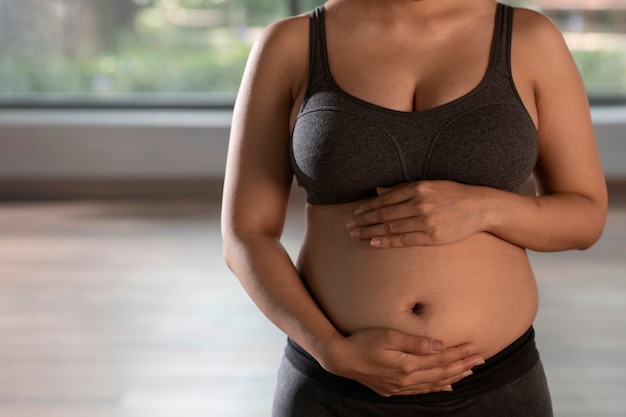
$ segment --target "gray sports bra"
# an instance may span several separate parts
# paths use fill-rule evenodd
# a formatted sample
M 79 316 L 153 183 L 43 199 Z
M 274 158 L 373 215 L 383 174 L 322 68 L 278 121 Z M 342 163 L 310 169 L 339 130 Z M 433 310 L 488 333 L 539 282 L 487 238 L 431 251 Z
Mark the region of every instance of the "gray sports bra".
M 511 76 L 510 59 L 512 8 L 498 3 L 489 67 L 483 79 L 472 91 L 450 102 L 426 111 L 402 112 L 372 104 L 348 94 L 337 85 L 330 74 L 326 48 L 323 5 L 312 11 L 310 19 L 310 65 L 307 91 L 296 121 L 290 144 L 291 165 L 298 182 L 306 191 L 306 202 L 313 204 L 333 204 L 350 202 L 376 195 L 375 187 L 386 187 L 409 181 L 443 179 L 469 184 L 486 186 L 516 192 L 531 173 L 537 160 L 538 146 L 537 131 L 517 92 Z

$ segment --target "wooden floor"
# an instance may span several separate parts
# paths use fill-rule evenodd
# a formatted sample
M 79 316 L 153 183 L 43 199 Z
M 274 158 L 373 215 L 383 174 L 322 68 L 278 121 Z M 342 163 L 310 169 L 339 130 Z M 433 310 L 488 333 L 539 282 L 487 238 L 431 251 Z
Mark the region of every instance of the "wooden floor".
M 219 205 L 216 201 L 88 201 L 0 203 L 0 417 L 269 417 L 275 372 L 285 340 L 257 311 L 223 263 L 219 233 Z M 626 240 L 626 205 L 612 208 L 604 239 L 590 251 L 553 254 L 531 254 L 541 289 L 542 303 L 536 326 L 538 343 L 551 384 L 557 417 L 619 417 L 626 415 Z M 295 255 L 302 229 L 299 213 L 291 212 L 284 240 L 290 252 Z

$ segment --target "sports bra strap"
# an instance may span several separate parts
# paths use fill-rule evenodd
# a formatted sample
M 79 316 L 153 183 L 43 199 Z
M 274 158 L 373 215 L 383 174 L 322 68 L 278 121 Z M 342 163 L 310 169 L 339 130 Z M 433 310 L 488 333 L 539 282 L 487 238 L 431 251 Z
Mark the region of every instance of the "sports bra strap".
M 325 30 L 323 14 L 324 14 L 324 6 L 320 5 L 311 11 L 310 16 L 310 46 L 309 69 L 309 78 L 308 86 L 311 87 L 317 82 L 324 77 L 324 61 L 326 54 L 324 49 L 325 41 Z
M 511 46 L 512 26 L 513 8 L 507 5 L 498 2 L 497 8 L 493 44 L 493 57 L 496 70 L 508 76 L 511 76 Z

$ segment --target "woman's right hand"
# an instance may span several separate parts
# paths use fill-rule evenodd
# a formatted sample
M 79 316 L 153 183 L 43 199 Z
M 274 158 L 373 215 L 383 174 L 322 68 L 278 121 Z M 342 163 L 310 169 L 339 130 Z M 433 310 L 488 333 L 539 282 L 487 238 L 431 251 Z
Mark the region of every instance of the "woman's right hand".
M 383 396 L 404 395 L 412 395 L 451 390 L 452 384 L 471 374 L 471 368 L 485 362 L 477 353 L 477 347 L 471 344 L 464 344 L 453 347 L 445 347 L 443 342 L 426 337 L 412 335 L 393 330 L 381 328 L 368 328 L 356 332 L 329 346 L 322 365 L 329 372 L 358 381 Z

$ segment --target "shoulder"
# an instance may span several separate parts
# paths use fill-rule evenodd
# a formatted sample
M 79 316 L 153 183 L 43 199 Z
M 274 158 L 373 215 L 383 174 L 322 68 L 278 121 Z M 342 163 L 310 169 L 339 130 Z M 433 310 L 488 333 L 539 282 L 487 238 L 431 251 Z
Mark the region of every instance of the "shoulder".
M 271 24 L 265 28 L 255 42 L 251 53 L 251 57 L 262 59 L 266 58 L 278 63 L 279 62 L 287 64 L 293 63 L 294 58 L 308 57 L 309 51 L 309 18 L 307 14 L 282 19 Z
M 256 43 L 264 45 L 270 45 L 279 44 L 282 46 L 301 46 L 298 41 L 308 40 L 309 30 L 309 14 L 301 14 L 301 15 L 283 18 L 271 24 L 264 29 Z
M 250 54 L 246 71 L 247 75 L 254 78 L 260 77 L 269 81 L 282 82 L 283 86 L 289 85 L 293 89 L 298 89 L 308 72 L 309 42 L 309 19 L 308 14 L 281 19 L 271 24 L 264 29 L 255 41 Z
M 548 55 L 564 51 L 569 53 L 568 49 L 562 34 L 556 24 L 546 16 L 536 11 L 523 8 L 514 8 L 513 31 L 513 39 L 517 43 L 519 48 L 531 55 Z
M 579 74 L 571 53 L 559 28 L 546 16 L 536 11 L 522 8 L 515 8 L 514 12 L 512 44 L 512 61 L 521 69 L 536 88 L 552 83 L 559 77 L 568 82 L 578 83 Z

